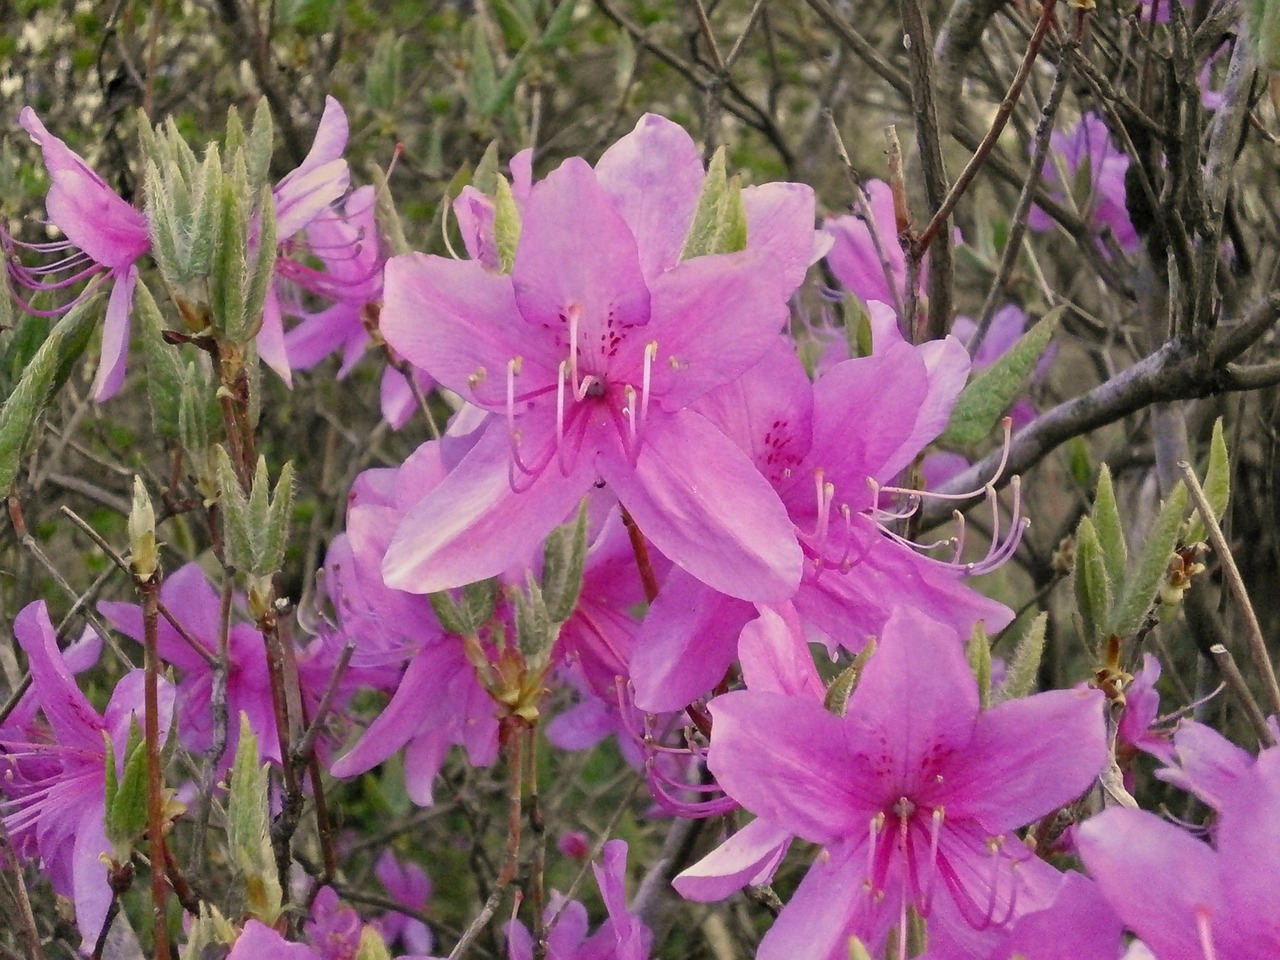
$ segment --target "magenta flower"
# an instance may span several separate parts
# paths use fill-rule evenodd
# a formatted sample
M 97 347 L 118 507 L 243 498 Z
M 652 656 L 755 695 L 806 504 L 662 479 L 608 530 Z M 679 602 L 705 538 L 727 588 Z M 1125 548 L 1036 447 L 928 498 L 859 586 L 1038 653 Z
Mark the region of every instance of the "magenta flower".
M 432 884 L 422 867 L 412 861 L 400 861 L 391 849 L 385 849 L 374 865 L 374 874 L 392 899 L 409 909 L 419 913 L 425 910 L 432 893 Z M 411 954 L 425 955 L 430 953 L 433 943 L 432 932 L 422 921 L 404 914 L 388 911 L 375 923 L 388 947 L 394 946 L 398 940 Z
M 1280 749 L 1263 750 L 1254 765 L 1241 773 L 1230 793 L 1223 797 L 1213 847 L 1145 810 L 1112 808 L 1084 823 L 1076 831 L 1077 850 L 1114 910 L 1159 960 L 1255 960 L 1280 956 L 1280 818 Z
M 904 302 L 907 278 L 906 258 L 898 237 L 892 192 L 888 183 L 873 179 L 865 185 L 869 209 L 860 216 L 847 215 L 826 220 L 824 228 L 834 241 L 827 255 L 827 264 L 841 285 L 866 303 L 875 300 L 899 309 Z M 922 282 L 927 273 L 927 266 L 922 272 Z
M 1044 167 L 1043 177 L 1046 182 L 1055 186 L 1055 199 L 1065 199 L 1064 187 L 1053 156 L 1061 161 L 1070 179 L 1066 185 L 1085 218 L 1093 221 L 1099 229 L 1109 227 L 1121 251 L 1132 252 L 1138 248 L 1140 240 L 1129 218 L 1125 202 L 1126 192 L 1124 178 L 1130 162 L 1126 154 L 1112 144 L 1106 123 L 1097 114 L 1087 113 L 1069 130 L 1055 131 L 1050 140 L 1051 154 Z M 1050 230 L 1055 222 L 1038 208 L 1032 207 L 1027 223 L 1037 231 Z M 1083 170 L 1089 178 L 1082 184 L 1077 183 Z
M 845 958 L 847 937 L 857 935 L 877 951 L 892 924 L 905 924 L 909 906 L 928 917 L 935 897 L 948 897 L 969 926 L 1000 924 L 1014 915 L 1018 894 L 1037 861 L 1011 832 L 1071 801 L 1087 788 L 1107 760 L 1101 693 L 1091 690 L 1054 691 L 980 711 L 976 683 L 955 634 L 916 611 L 901 607 L 891 616 L 842 718 L 807 699 L 750 691 L 731 692 L 712 701 L 713 728 L 708 765 L 723 789 L 751 812 L 825 848 L 761 944 L 759 958 Z
M 249 623 L 232 624 L 228 641 L 227 702 L 228 725 L 226 746 L 221 758 L 221 770 L 228 767 L 235 755 L 239 734 L 238 715 L 245 712 L 256 735 L 262 760 L 280 761 L 279 744 L 262 635 Z M 181 671 L 177 692 L 180 740 L 185 748 L 201 755 L 209 750 L 214 734 L 211 703 L 213 677 L 211 663 L 195 650 L 163 616 L 157 623 L 157 648 L 161 658 Z M 161 599 L 182 623 L 187 633 L 211 656 L 218 652 L 220 605 L 219 596 L 196 563 L 188 563 L 167 577 L 161 588 Z M 99 611 L 113 627 L 141 645 L 144 639 L 142 611 L 139 605 L 115 601 L 100 602 Z
M 45 725 L 31 719 L 20 729 L 10 724 L 0 729 L 0 811 L 16 849 L 25 857 L 39 857 L 56 893 L 70 897 L 76 907 L 76 921 L 86 949 L 94 945 L 112 899 L 102 858 L 113 850 L 105 835 L 105 734 L 110 737 L 117 762 L 117 774 L 122 773 L 132 719 L 143 720 L 143 672 L 133 671 L 118 682 L 105 713 L 100 716 L 80 691 L 57 645 L 56 635 L 43 600 L 22 608 L 14 622 L 14 635 L 26 653 L 32 680 L 31 693 L 44 716 Z M 160 693 L 160 729 L 168 731 L 173 703 L 173 689 L 162 682 Z
M 810 632 L 855 651 L 885 623 L 895 605 L 912 606 L 967 636 L 978 619 L 994 632 L 1009 622 L 1012 612 L 958 582 L 969 567 L 927 557 L 879 526 L 882 511 L 868 481 L 888 484 L 943 427 L 967 373 L 967 354 L 953 337 L 916 348 L 900 340 L 881 352 L 835 365 L 811 385 L 790 344 L 779 339 L 769 354 L 735 383 L 701 397 L 696 409 L 747 452 L 781 498 L 806 559 L 801 584 L 792 602 Z M 647 616 L 630 665 L 638 705 L 645 710 L 677 710 L 718 683 L 733 659 L 740 630 L 756 613 L 756 606 L 716 592 L 676 569 L 667 580 Z M 1018 541 L 1012 535 L 999 551 L 973 567 L 973 573 L 998 564 Z M 893 314 L 877 303 L 872 316 Z
M 328 960 L 310 945 L 287 941 L 273 929 L 252 918 L 247 923 L 233 945 L 226 960 Z
M 469 402 L 492 413 L 475 447 L 442 484 L 419 502 L 400 525 L 383 568 L 389 586 L 429 593 L 496 575 L 563 521 L 586 493 L 604 483 L 663 554 L 703 581 L 730 595 L 763 600 L 786 599 L 800 578 L 800 552 L 779 499 L 741 451 L 690 406 L 698 397 L 744 373 L 771 345 L 788 317 L 786 301 L 801 279 L 814 251 L 812 192 L 801 185 L 772 185 L 747 196 L 749 248 L 739 253 L 679 260 L 704 173 L 689 135 L 666 120 L 648 115 L 593 168 L 574 157 L 530 189 L 511 276 L 493 272 L 483 263 L 414 254 L 390 260 L 381 328 L 392 348 Z
M 547 938 L 547 960 L 648 960 L 652 936 L 640 919 L 627 911 L 625 889 L 627 846 L 621 839 L 605 843 L 601 864 L 592 867 L 610 918 L 588 937 L 588 914 L 581 903 L 555 895 L 546 912 L 546 918 L 558 917 Z M 506 925 L 508 941 L 508 960 L 534 960 L 534 941 L 527 928 L 517 920 Z
M 11 256 L 10 265 L 20 283 L 32 289 L 55 289 L 69 286 L 85 278 L 105 271 L 112 285 L 102 337 L 101 357 L 93 386 L 93 398 L 100 403 L 112 397 L 123 381 L 129 338 L 129 317 L 137 275 L 136 263 L 150 248 L 149 228 L 145 216 L 117 195 L 89 166 L 60 139 L 49 133 L 29 105 L 20 112 L 20 122 L 42 151 L 52 184 L 46 198 L 47 217 L 67 236 L 65 241 L 37 245 L 36 249 L 47 252 L 77 250 L 47 268 L 27 269 Z M 62 276 L 55 280 L 42 280 L 42 276 Z

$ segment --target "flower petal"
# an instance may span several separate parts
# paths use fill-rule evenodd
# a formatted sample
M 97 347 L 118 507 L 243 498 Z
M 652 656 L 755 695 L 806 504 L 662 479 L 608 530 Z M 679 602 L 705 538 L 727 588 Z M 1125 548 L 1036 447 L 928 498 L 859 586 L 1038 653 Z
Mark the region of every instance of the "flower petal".
M 709 705 L 713 720 L 708 766 L 725 792 L 751 812 L 816 843 L 824 843 L 859 832 L 864 832 L 880 798 L 867 795 L 851 772 L 853 762 L 842 719 L 828 712 L 820 703 L 769 693 L 736 691 L 715 698 Z
M 1104 698 L 1100 691 L 1079 689 L 1046 692 L 1024 699 L 1010 701 L 981 713 L 972 738 L 963 758 L 948 775 L 947 814 L 976 819 L 989 830 L 998 833 L 1024 825 L 1079 797 L 1102 770 L 1108 758 L 1102 710 Z
M 101 755 L 104 749 L 100 731 L 105 728 L 103 722 L 79 688 L 63 660 L 57 645 L 56 633 L 50 620 L 44 601 L 36 601 L 23 608 L 15 619 L 13 627 L 14 636 L 27 655 L 33 690 L 60 744 L 78 746 L 89 752 Z
M 386 553 L 382 568 L 386 585 L 413 593 L 432 593 L 492 577 L 512 567 L 527 563 L 548 533 L 563 522 L 594 483 L 595 473 L 588 456 L 580 456 L 572 472 L 563 476 L 554 460 L 525 489 L 514 493 L 510 477 L 515 472 L 506 423 L 493 420 L 475 446 L 441 484 L 409 510 L 400 523 Z M 549 439 L 530 432 L 526 437 L 532 449 L 541 449 Z
M 640 527 L 666 557 L 718 591 L 740 599 L 767 602 L 789 599 L 799 583 L 802 557 L 790 520 L 776 494 L 741 451 L 699 415 L 688 410 L 668 416 L 652 410 L 644 427 L 642 448 L 633 468 L 622 456 L 605 454 L 598 459 L 600 472 Z
M 878 911 L 863 886 L 867 856 L 863 846 L 846 843 L 821 852 L 787 904 L 761 942 L 757 954 L 757 960 L 843 960 L 849 956 L 848 938 L 883 924 L 876 919 Z
M 684 899 L 705 903 L 724 899 L 748 884 L 768 883 L 785 854 L 793 836 L 789 831 L 761 818 L 757 818 L 735 833 L 699 861 L 676 876 L 671 883 Z
M 698 201 L 705 174 L 699 152 L 691 137 L 680 125 L 655 114 L 645 114 L 633 130 L 606 150 L 595 167 L 599 183 L 631 230 L 637 244 L 641 271 L 648 282 L 673 267 L 679 260 Z
M 560 357 L 552 337 L 545 337 L 521 324 L 510 277 L 489 272 L 479 263 L 413 253 L 392 258 L 387 262 L 380 329 L 389 344 L 402 356 L 463 397 L 482 406 L 505 408 L 507 365 L 514 357 L 524 357 L 520 384 L 554 384 Z
M 103 325 L 100 358 L 93 386 L 93 400 L 100 403 L 109 399 L 118 391 L 124 380 L 130 336 L 130 317 L 134 290 L 138 276 L 136 266 L 129 266 L 123 275 L 116 277 L 109 299 Z

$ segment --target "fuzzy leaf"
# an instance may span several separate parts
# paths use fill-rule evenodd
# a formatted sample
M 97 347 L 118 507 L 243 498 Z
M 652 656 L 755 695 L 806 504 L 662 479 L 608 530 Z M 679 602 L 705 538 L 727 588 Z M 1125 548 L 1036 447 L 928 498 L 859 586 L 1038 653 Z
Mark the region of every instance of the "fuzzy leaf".
M 1077 604 L 1083 622 L 1086 642 L 1091 645 L 1096 644 L 1108 630 L 1114 599 L 1114 592 L 1095 526 L 1089 517 L 1082 517 L 1076 532 L 1075 561 L 1072 573 Z
M 244 308 L 247 325 L 244 336 L 246 341 L 256 336 L 264 321 L 264 306 L 274 275 L 278 249 L 274 199 L 269 186 L 263 186 L 259 193 L 257 208 L 259 225 L 256 248 L 253 259 L 251 278 Z
M 1128 553 L 1109 468 L 1104 463 L 1100 472 L 1092 515 L 1093 521 L 1109 581 L 1112 585 L 1122 583 L 1127 571 Z
M 472 110 L 483 116 L 488 114 L 486 108 L 493 97 L 498 81 L 496 65 L 480 17 L 475 17 L 471 23 L 471 61 L 469 95 L 468 99 Z
M 469 183 L 477 190 L 489 197 L 495 197 L 498 188 L 497 182 L 501 177 L 498 166 L 498 143 L 495 139 L 489 143 L 481 159 L 470 176 Z M 465 181 L 457 185 L 456 193 L 451 189 L 449 193 L 449 200 L 455 199 L 461 192 L 462 187 L 466 185 Z
M 849 665 L 841 671 L 828 687 L 824 697 L 824 707 L 830 712 L 842 718 L 845 714 L 848 701 L 856 687 L 866 664 L 874 653 L 877 646 L 876 638 L 871 637 Z
M 108 841 L 112 844 L 116 862 L 124 863 L 129 859 L 134 841 L 143 834 L 147 826 L 148 796 L 147 777 L 148 765 L 145 742 L 137 720 L 134 716 L 131 721 L 123 776 L 112 791 L 109 786 L 105 820 L 105 830 Z M 109 752 L 107 757 L 109 784 L 115 780 L 115 758 L 108 739 Z
M 941 442 L 961 446 L 973 445 L 988 437 L 1023 388 L 1023 383 L 1043 354 L 1061 317 L 1066 309 L 1065 305 L 1052 310 L 1029 330 L 1001 357 L 971 380 L 957 400 L 946 429 L 939 438 Z
M 135 286 L 134 301 L 146 365 L 148 401 L 150 405 L 154 430 L 158 436 L 166 440 L 179 439 L 183 368 L 178 347 L 166 343 L 163 338 L 165 324 L 160 309 L 146 284 L 139 278 Z
M 712 254 L 733 252 L 746 248 L 746 218 L 741 196 L 740 180 L 735 176 L 731 181 L 726 174 L 725 147 L 720 147 L 711 159 L 695 213 L 681 256 L 681 260 Z
M 219 503 L 223 519 L 224 547 L 226 559 L 229 565 L 238 571 L 245 572 L 251 570 L 254 556 L 251 528 L 252 518 L 249 501 L 242 490 L 235 470 L 225 450 L 220 444 L 215 449 L 217 480 L 220 494 Z
M 1110 632 L 1125 639 L 1136 634 L 1158 597 L 1159 587 L 1165 576 L 1177 544 L 1187 501 L 1185 486 L 1179 483 L 1162 506 L 1161 510 L 1149 529 L 1145 541 L 1117 602 Z
M 467 635 L 476 635 L 494 616 L 498 592 L 498 583 L 496 579 L 489 579 L 466 585 L 462 590 L 462 608 L 467 627 L 466 631 Z
M 264 95 L 258 99 L 244 154 L 249 187 L 258 189 L 267 184 L 273 147 L 274 128 L 273 119 L 267 99 Z
M 367 102 L 375 109 L 388 113 L 395 109 L 404 89 L 402 81 L 405 37 L 396 35 L 395 31 L 387 30 L 381 34 L 375 44 L 366 69 L 364 89 Z
M 1044 647 L 1048 617 L 1048 613 L 1042 613 L 1032 621 L 1017 647 L 1008 667 L 1005 680 L 994 699 L 998 703 L 1027 696 L 1035 686 Z
M 1202 486 L 1207 500 L 1216 519 L 1220 521 L 1224 515 L 1230 498 L 1230 461 L 1223 430 L 1223 422 L 1220 417 L 1215 423 L 1212 434 L 1207 469 Z M 1204 540 L 1207 535 L 1204 523 L 1197 510 L 1192 515 L 1186 540 L 1189 544 Z
M 288 538 L 288 529 L 292 514 L 294 492 L 292 461 L 288 461 L 281 469 L 266 518 L 263 553 L 258 559 L 258 573 L 265 575 L 275 574 L 283 564 Z
M 544 550 L 542 589 L 549 615 L 554 622 L 563 623 L 570 618 L 580 595 L 587 551 L 587 511 L 585 498 L 574 522 L 558 527 L 548 536 Z
M 966 649 L 968 661 L 977 681 L 980 704 L 985 709 L 991 705 L 991 690 L 992 664 L 989 639 L 983 625 L 980 620 L 974 626 L 973 632 Z
M 233 157 L 231 173 L 223 179 L 220 200 L 221 216 L 220 241 L 209 283 L 210 293 L 211 323 L 216 330 L 234 343 L 243 343 L 246 326 L 245 304 L 247 283 L 246 252 L 246 240 L 248 229 L 248 213 L 246 208 L 247 180 L 242 153 Z
M 246 885 L 245 907 L 248 913 L 267 925 L 272 925 L 280 913 L 282 896 L 269 834 L 268 779 L 268 766 L 259 764 L 258 742 L 246 714 L 240 714 L 240 734 L 232 769 L 227 804 L 227 839 L 232 858 Z
M 526 588 L 527 592 L 515 593 L 515 619 L 517 646 L 527 662 L 538 668 L 545 663 L 551 647 L 559 633 L 558 625 L 552 622 L 540 587 L 530 575 Z
M 7 491 L 17 475 L 21 459 L 33 440 L 38 419 L 51 399 L 70 373 L 72 365 L 83 353 L 93 327 L 100 295 L 92 294 L 84 298 L 57 322 L 24 370 L 15 388 L 0 408 L 0 491 Z
M 376 191 L 376 199 L 375 216 L 381 238 L 391 254 L 398 255 L 410 252 L 410 246 L 407 240 L 399 214 L 390 191 L 386 174 L 376 164 L 370 163 L 367 167 Z
M 185 272 L 192 278 L 206 277 L 211 271 L 220 239 L 221 218 L 220 201 L 222 181 L 222 164 L 216 144 L 209 144 L 193 203 L 194 211 L 190 234 L 186 239 Z
M 510 187 L 505 177 L 498 176 L 495 203 L 494 231 L 501 272 L 509 275 L 513 268 L 515 254 L 522 228 L 520 213 Z
M 428 596 L 432 609 L 444 630 L 456 636 L 467 636 L 469 632 L 468 618 L 461 605 L 457 603 L 447 591 L 439 591 Z
M 164 176 L 154 161 L 149 159 L 146 165 L 144 184 L 145 210 L 150 229 L 151 252 L 162 274 L 171 286 L 180 286 L 187 280 L 182 274 L 178 237 L 171 194 L 164 189 L 172 169 L 167 169 Z

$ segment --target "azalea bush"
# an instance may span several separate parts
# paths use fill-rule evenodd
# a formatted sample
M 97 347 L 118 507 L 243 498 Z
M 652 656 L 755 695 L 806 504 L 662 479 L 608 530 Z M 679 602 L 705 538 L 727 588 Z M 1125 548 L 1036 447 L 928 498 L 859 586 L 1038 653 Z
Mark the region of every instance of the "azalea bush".
M 27 29 L 5 39 L 0 366 L 0 480 L 7 496 L 0 665 L 0 954 L 23 958 L 381 960 L 394 957 L 1092 960 L 1280 959 L 1280 701 L 1274 497 L 1277 355 L 1277 30 L 1270 2 L 926 4 L 502 1 L 491 4 L 63 4 L 27 0 Z

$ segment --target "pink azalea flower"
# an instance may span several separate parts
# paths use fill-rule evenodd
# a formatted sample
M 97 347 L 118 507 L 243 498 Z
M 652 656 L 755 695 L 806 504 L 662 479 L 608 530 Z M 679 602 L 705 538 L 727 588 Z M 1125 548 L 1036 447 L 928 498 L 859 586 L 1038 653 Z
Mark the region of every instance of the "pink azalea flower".
M 399 860 L 391 849 L 385 849 L 374 865 L 374 874 L 392 899 L 409 909 L 420 913 L 425 910 L 432 893 L 432 884 L 424 870 L 417 863 Z M 383 914 L 376 925 L 389 948 L 399 941 L 410 953 L 424 955 L 430 953 L 433 943 L 433 937 L 429 928 L 417 918 L 390 911 Z
M 649 115 L 593 167 L 573 157 L 529 190 L 512 275 L 496 274 L 481 261 L 461 261 L 415 254 L 388 262 L 382 329 L 391 347 L 471 403 L 492 413 L 475 447 L 446 480 L 409 511 L 388 551 L 384 569 L 388 585 L 417 592 L 435 592 L 498 574 L 567 517 L 583 496 L 603 482 L 662 553 L 703 581 L 733 596 L 782 600 L 792 594 L 800 574 L 800 552 L 779 499 L 741 451 L 690 406 L 698 397 L 744 373 L 772 343 L 788 316 L 786 301 L 801 279 L 814 251 L 812 192 L 801 185 L 771 185 L 747 196 L 749 248 L 739 253 L 679 260 L 704 173 L 693 143 L 680 127 Z
M 262 635 L 250 624 L 238 623 L 231 626 L 228 645 L 227 702 L 228 725 L 226 746 L 221 759 L 220 769 L 226 769 L 234 758 L 239 736 L 239 714 L 246 713 L 257 738 L 261 759 L 280 762 L 279 745 Z M 163 616 L 157 626 L 157 648 L 161 658 L 181 671 L 177 692 L 180 739 L 184 748 L 200 755 L 208 751 L 213 741 L 213 717 L 210 707 L 213 677 L 210 663 L 195 650 Z M 198 564 L 188 563 L 167 577 L 161 588 L 161 600 L 208 654 L 217 654 L 221 601 Z M 140 644 L 144 641 L 142 610 L 139 605 L 115 601 L 101 601 L 99 611 L 114 628 Z
M 1168 765 L 1156 771 L 1156 777 L 1194 795 L 1212 809 L 1220 811 L 1255 762 L 1254 756 L 1232 743 L 1211 727 L 1194 721 L 1186 720 L 1179 724 L 1172 737 L 1172 749 L 1165 743 L 1163 752 L 1156 754 Z
M 1099 229 L 1108 226 L 1121 250 L 1131 252 L 1138 249 L 1141 241 L 1128 216 L 1124 178 L 1130 162 L 1126 154 L 1112 144 L 1106 123 L 1096 114 L 1086 113 L 1068 130 L 1054 131 L 1050 141 L 1051 155 L 1044 166 L 1043 179 L 1056 187 L 1056 199 L 1064 199 L 1063 186 L 1052 153 L 1059 157 L 1071 181 L 1066 185 L 1086 219 L 1091 219 Z M 1054 222 L 1042 211 L 1033 206 L 1027 222 L 1035 230 L 1044 231 L 1052 228 Z M 1083 184 L 1075 182 L 1084 170 L 1089 179 Z
M 9 724 L 0 729 L 0 813 L 16 849 L 25 857 L 39 857 L 56 893 L 72 897 L 84 948 L 93 947 L 112 899 L 102 858 L 113 850 L 105 835 L 105 732 L 112 741 L 118 776 L 122 773 L 132 719 L 143 720 L 143 672 L 133 671 L 119 681 L 105 712 L 100 716 L 80 691 L 62 655 L 43 600 L 22 608 L 14 622 L 14 635 L 26 653 L 32 680 L 31 693 L 44 716 L 45 725 L 30 719 L 21 729 Z M 162 681 L 160 692 L 160 729 L 167 732 L 172 712 L 173 690 Z
M 75 251 L 49 267 L 30 271 L 11 256 L 10 265 L 20 283 L 32 289 L 54 289 L 69 286 L 87 277 L 104 271 L 112 284 L 103 331 L 101 356 L 93 387 L 93 398 L 100 403 L 112 397 L 123 381 L 129 338 L 129 317 L 137 275 L 136 263 L 150 248 L 149 228 L 145 216 L 118 196 L 89 166 L 60 139 L 49 133 L 29 105 L 20 112 L 20 123 L 41 149 L 52 182 L 45 201 L 48 218 L 65 234 L 67 241 L 36 245 L 42 251 Z M 41 276 L 67 274 L 54 281 L 41 280 Z
M 151 250 L 151 241 L 147 217 L 118 196 L 83 159 L 47 130 L 29 105 L 20 113 L 20 122 L 41 149 L 52 183 L 45 202 L 49 220 L 65 234 L 66 241 L 35 245 L 35 249 L 44 252 L 79 250 L 50 266 L 31 269 L 10 257 L 9 267 L 21 285 L 34 290 L 61 289 L 103 272 L 112 284 L 103 328 L 101 353 L 93 387 L 93 399 L 102 403 L 114 395 L 123 383 L 130 339 L 130 318 L 138 261 Z M 346 191 L 349 181 L 347 166 L 341 155 L 347 140 L 347 122 L 341 106 L 329 96 L 313 146 L 302 164 L 279 182 L 273 193 L 277 222 L 277 237 L 283 242 L 302 229 Z M 258 342 L 262 357 L 288 381 L 289 369 L 284 347 L 278 302 L 272 293 Z M 17 243 L 6 236 L 6 247 Z
M 883 181 L 871 180 L 865 184 L 870 217 L 847 215 L 825 220 L 824 228 L 834 241 L 827 255 L 827 264 L 841 285 L 866 303 L 873 300 L 895 307 L 904 303 L 907 277 L 905 253 L 899 243 L 891 187 Z M 927 266 L 922 272 L 922 282 L 927 273 Z
M 588 914 L 581 903 L 555 896 L 546 913 L 546 920 L 558 917 L 547 938 L 547 960 L 648 960 L 652 935 L 638 917 L 627 911 L 625 892 L 627 846 L 624 841 L 614 840 L 605 844 L 601 865 L 593 865 L 593 870 L 610 918 L 588 937 Z M 535 943 L 532 936 L 524 925 L 516 920 L 506 925 L 508 960 L 533 960 Z
M 944 426 L 967 372 L 967 354 L 952 338 L 916 348 L 900 339 L 881 352 L 840 363 L 811 384 L 789 344 L 779 339 L 769 354 L 737 381 L 702 398 L 696 408 L 748 453 L 781 498 L 806 558 L 801 583 L 792 602 L 809 632 L 855 651 L 884 624 L 895 604 L 912 605 L 967 636 L 978 619 L 990 630 L 999 630 L 1013 618 L 1009 610 L 958 582 L 966 567 L 931 559 L 878 526 L 878 505 L 867 482 L 889 483 Z M 718 593 L 677 570 L 671 573 L 646 617 L 630 666 L 638 705 L 647 710 L 678 709 L 716 684 L 732 661 L 741 628 L 756 615 L 756 606 Z M 1015 535 L 973 572 L 998 564 L 1018 540 Z M 892 313 L 885 308 L 872 311 L 891 325 Z M 874 335 L 888 337 L 887 327 Z
M 969 926 L 1003 923 L 1015 913 L 1017 895 L 1037 862 L 1011 831 L 1055 810 L 1086 790 L 1107 759 L 1101 693 L 1090 690 L 1053 691 L 981 711 L 975 681 L 956 635 L 913 609 L 899 608 L 884 626 L 881 645 L 870 660 L 841 718 L 808 699 L 745 690 L 722 695 L 709 704 L 714 721 L 708 765 L 722 788 L 748 810 L 825 848 L 759 947 L 761 960 L 802 956 L 830 960 L 847 956 L 847 937 L 857 935 L 877 951 L 892 924 L 905 924 L 908 906 L 929 917 L 935 898 L 948 897 Z M 903 723 L 904 704 L 910 707 L 911 723 Z
M 1243 772 L 1224 797 L 1212 847 L 1181 829 L 1143 810 L 1112 808 L 1082 824 L 1076 831 L 1077 850 L 1115 912 L 1159 960 L 1258 960 L 1280 956 L 1280 818 L 1280 749 L 1263 750 L 1255 764 Z
M 227 960 L 329 960 L 310 945 L 286 941 L 282 936 L 273 929 L 256 920 L 250 919 L 228 953 Z

